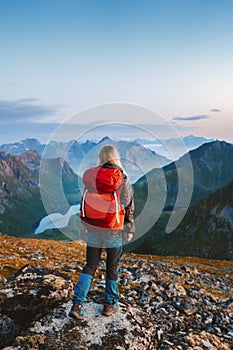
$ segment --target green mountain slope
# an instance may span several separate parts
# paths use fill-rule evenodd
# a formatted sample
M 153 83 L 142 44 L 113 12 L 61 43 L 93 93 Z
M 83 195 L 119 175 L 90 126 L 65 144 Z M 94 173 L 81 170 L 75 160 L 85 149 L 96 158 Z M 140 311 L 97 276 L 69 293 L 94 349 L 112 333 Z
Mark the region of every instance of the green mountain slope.
M 233 177 L 232 169 L 233 151 L 233 146 L 225 142 L 217 141 L 203 145 L 196 150 L 190 152 L 190 156 L 192 161 L 194 176 L 194 189 L 190 206 L 186 215 L 179 227 L 169 234 L 165 233 L 166 225 L 170 216 L 176 199 L 178 186 L 177 181 L 177 173 L 176 166 L 178 167 L 182 181 L 189 181 L 189 179 L 182 178 L 182 171 L 185 166 L 185 161 L 186 155 L 177 161 L 163 168 L 166 178 L 168 192 L 165 207 L 159 219 L 149 232 L 126 248 L 139 252 L 157 254 L 174 255 L 178 254 L 187 255 L 194 255 L 203 257 L 224 258 L 231 259 L 231 244 L 233 228 L 230 225 L 229 217 L 226 221 L 225 214 L 219 217 L 214 214 L 214 207 L 212 203 L 219 201 L 219 207 L 225 208 L 223 213 L 232 213 L 231 208 L 232 202 L 231 192 Z M 148 175 L 147 180 L 143 177 L 134 185 L 136 203 L 136 207 L 140 211 L 146 201 L 147 194 L 146 191 L 148 185 L 147 181 L 153 183 L 155 190 L 155 195 L 159 196 L 161 192 L 160 181 L 160 176 L 157 169 L 153 169 Z
M 151 254 L 170 255 L 195 256 L 209 258 L 233 260 L 233 181 L 231 184 L 211 195 L 190 208 L 179 226 L 172 232 L 168 234 L 164 234 L 164 232 L 159 230 L 163 223 L 162 220 L 167 218 L 165 213 L 160 220 L 150 232 L 144 236 L 134 249 L 135 252 Z
M 189 156 L 192 164 L 194 177 L 193 182 L 193 192 L 191 201 L 191 205 L 195 204 L 210 194 L 227 185 L 230 184 L 233 179 L 232 164 L 233 166 L 233 145 L 222 141 L 214 141 L 203 145 L 185 155 L 175 162 L 173 162 L 162 169 L 166 179 L 167 195 L 165 208 L 170 209 L 174 206 L 177 197 L 178 189 L 178 177 L 177 168 L 179 172 L 179 181 L 183 184 L 189 186 L 192 184 L 192 179 L 187 176 L 188 158 Z M 159 198 L 164 189 L 161 185 L 161 169 L 152 169 L 149 173 L 138 180 L 134 185 L 135 192 L 145 192 L 144 201 L 146 200 L 148 184 L 148 182 L 151 184 Z

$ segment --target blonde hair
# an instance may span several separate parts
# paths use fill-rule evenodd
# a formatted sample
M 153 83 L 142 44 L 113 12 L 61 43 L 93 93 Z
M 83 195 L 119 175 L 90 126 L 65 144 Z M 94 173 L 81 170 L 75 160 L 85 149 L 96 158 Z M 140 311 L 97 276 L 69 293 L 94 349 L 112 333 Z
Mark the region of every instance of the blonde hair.
M 101 164 L 109 163 L 115 165 L 116 165 L 122 168 L 122 165 L 120 160 L 120 156 L 118 150 L 113 146 L 109 145 L 105 145 L 100 151 L 98 159 L 98 165 L 103 165 Z

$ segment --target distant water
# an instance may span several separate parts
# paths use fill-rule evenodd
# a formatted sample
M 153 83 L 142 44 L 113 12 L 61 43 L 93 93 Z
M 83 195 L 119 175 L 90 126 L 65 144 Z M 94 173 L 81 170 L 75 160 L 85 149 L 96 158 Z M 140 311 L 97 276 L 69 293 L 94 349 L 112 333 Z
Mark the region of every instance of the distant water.
M 163 144 L 159 144 L 153 143 L 155 144 L 152 143 L 150 144 L 143 144 L 143 147 L 148 148 L 155 151 L 156 150 L 160 149 L 160 148 L 164 147 Z
M 46 230 L 49 229 L 58 228 L 62 228 L 66 227 L 69 221 L 69 218 L 73 215 L 79 212 L 79 205 L 74 205 L 70 207 L 70 208 L 65 215 L 58 213 L 53 213 L 43 218 L 40 222 L 38 226 L 34 232 L 36 234 L 42 233 Z

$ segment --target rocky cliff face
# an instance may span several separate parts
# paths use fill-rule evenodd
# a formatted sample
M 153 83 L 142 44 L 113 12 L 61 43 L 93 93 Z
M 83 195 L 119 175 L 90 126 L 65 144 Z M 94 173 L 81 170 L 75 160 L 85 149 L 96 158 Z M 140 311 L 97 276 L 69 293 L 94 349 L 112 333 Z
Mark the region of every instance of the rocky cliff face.
M 26 165 L 22 163 L 18 157 L 10 155 L 10 154 L 1 153 L 0 166 L 0 176 L 2 180 L 9 178 L 12 178 L 12 182 L 13 182 L 20 187 L 20 184 L 25 185 L 31 187 L 35 187 L 38 183 L 38 179 L 36 179 L 30 170 Z
M 12 215 L 17 202 L 17 198 L 24 200 L 26 196 L 30 200 L 38 187 L 38 177 L 24 164 L 15 156 L 12 156 L 8 154 L 1 153 L 0 162 L 0 198 L 1 202 L 0 207 L 0 225 L 1 229 L 4 228 L 4 216 L 8 217 L 7 216 L 7 212 L 9 209 L 9 216 L 11 211 Z
M 21 154 L 17 157 L 20 161 L 22 163 L 28 168 L 33 170 L 38 171 L 40 164 L 41 157 L 37 151 L 34 151 L 30 150 Z
M 85 245 L 81 242 L 60 243 L 41 240 L 17 239 L 12 237 L 0 236 L 3 249 L 0 259 L 2 282 L 0 293 L 0 320 L 1 346 L 11 346 L 7 349 L 48 349 L 77 349 L 106 350 L 110 348 L 114 350 L 178 349 L 176 350 L 191 349 L 231 350 L 233 345 L 233 311 L 232 286 L 233 263 L 193 258 L 180 258 L 143 256 L 132 254 L 124 254 L 120 268 L 119 283 L 121 296 L 119 313 L 107 319 L 101 313 L 104 296 L 104 260 L 101 261 L 86 303 L 84 304 L 85 322 L 76 322 L 67 316 L 71 306 L 72 282 L 75 282 L 84 264 Z M 31 264 L 16 270 L 31 259 Z
M 13 234 L 23 235 L 33 233 L 38 223 L 46 214 L 41 197 L 39 185 L 39 169 L 41 158 L 39 154 L 35 151 L 28 151 L 18 156 L 15 156 L 1 152 L 0 155 L 0 230 L 9 234 Z M 49 201 L 54 202 L 54 212 L 60 211 L 66 212 L 69 208 L 69 205 L 65 208 L 59 206 L 61 201 L 57 194 L 58 186 L 61 186 L 67 199 L 70 205 L 76 204 L 79 200 L 80 194 L 78 183 L 78 176 L 72 170 L 66 162 L 60 158 L 46 160 L 47 165 L 46 169 L 47 173 L 44 176 L 45 182 L 47 186 L 44 190 Z M 62 171 L 62 182 L 59 176 Z
M 45 213 L 41 201 L 39 201 L 38 172 L 27 167 L 26 163 L 32 156 L 31 154 L 19 156 L 25 161 L 23 163 L 18 156 L 14 156 L 7 154 L 1 153 L 0 166 L 0 230 L 4 230 L 8 233 L 27 233 L 32 230 L 33 220 L 37 220 L 45 215 Z M 37 163 L 40 158 L 37 153 L 33 155 L 33 159 L 37 161 Z

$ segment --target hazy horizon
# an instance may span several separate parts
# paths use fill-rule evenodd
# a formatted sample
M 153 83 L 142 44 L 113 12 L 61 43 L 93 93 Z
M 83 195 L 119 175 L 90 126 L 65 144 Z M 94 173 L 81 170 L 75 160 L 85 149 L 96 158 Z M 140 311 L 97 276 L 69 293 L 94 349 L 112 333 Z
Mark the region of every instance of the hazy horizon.
M 96 142 L 100 142 L 103 138 L 107 137 L 114 141 L 128 141 L 128 142 L 140 140 L 142 141 L 144 140 L 150 142 L 158 142 L 158 145 L 160 141 L 159 139 L 147 138 L 142 138 L 137 136 L 133 138 L 124 136 L 126 137 L 118 137 L 110 136 L 108 134 L 104 135 L 100 135 L 96 137 L 90 138 L 82 138 L 82 140 L 69 139 L 69 140 L 64 139 L 59 141 L 51 139 L 50 142 L 65 142 L 63 143 L 75 141 L 82 143 L 87 141 Z M 224 140 L 225 139 L 208 138 L 201 136 L 196 136 L 191 134 L 186 136 L 178 138 L 179 137 L 165 138 L 161 139 L 161 141 L 175 139 L 185 139 L 193 137 L 194 138 L 202 138 L 208 141 L 210 140 L 213 141 L 224 141 L 229 143 L 233 143 L 233 139 L 232 141 Z M 39 137 L 35 137 L 32 135 L 31 137 L 27 137 L 22 139 L 15 139 L 14 141 L 10 142 L 0 142 L 0 146 L 9 144 L 20 143 L 25 141 L 26 140 L 35 140 L 39 141 L 40 144 L 45 144 L 47 143 L 42 141 Z

